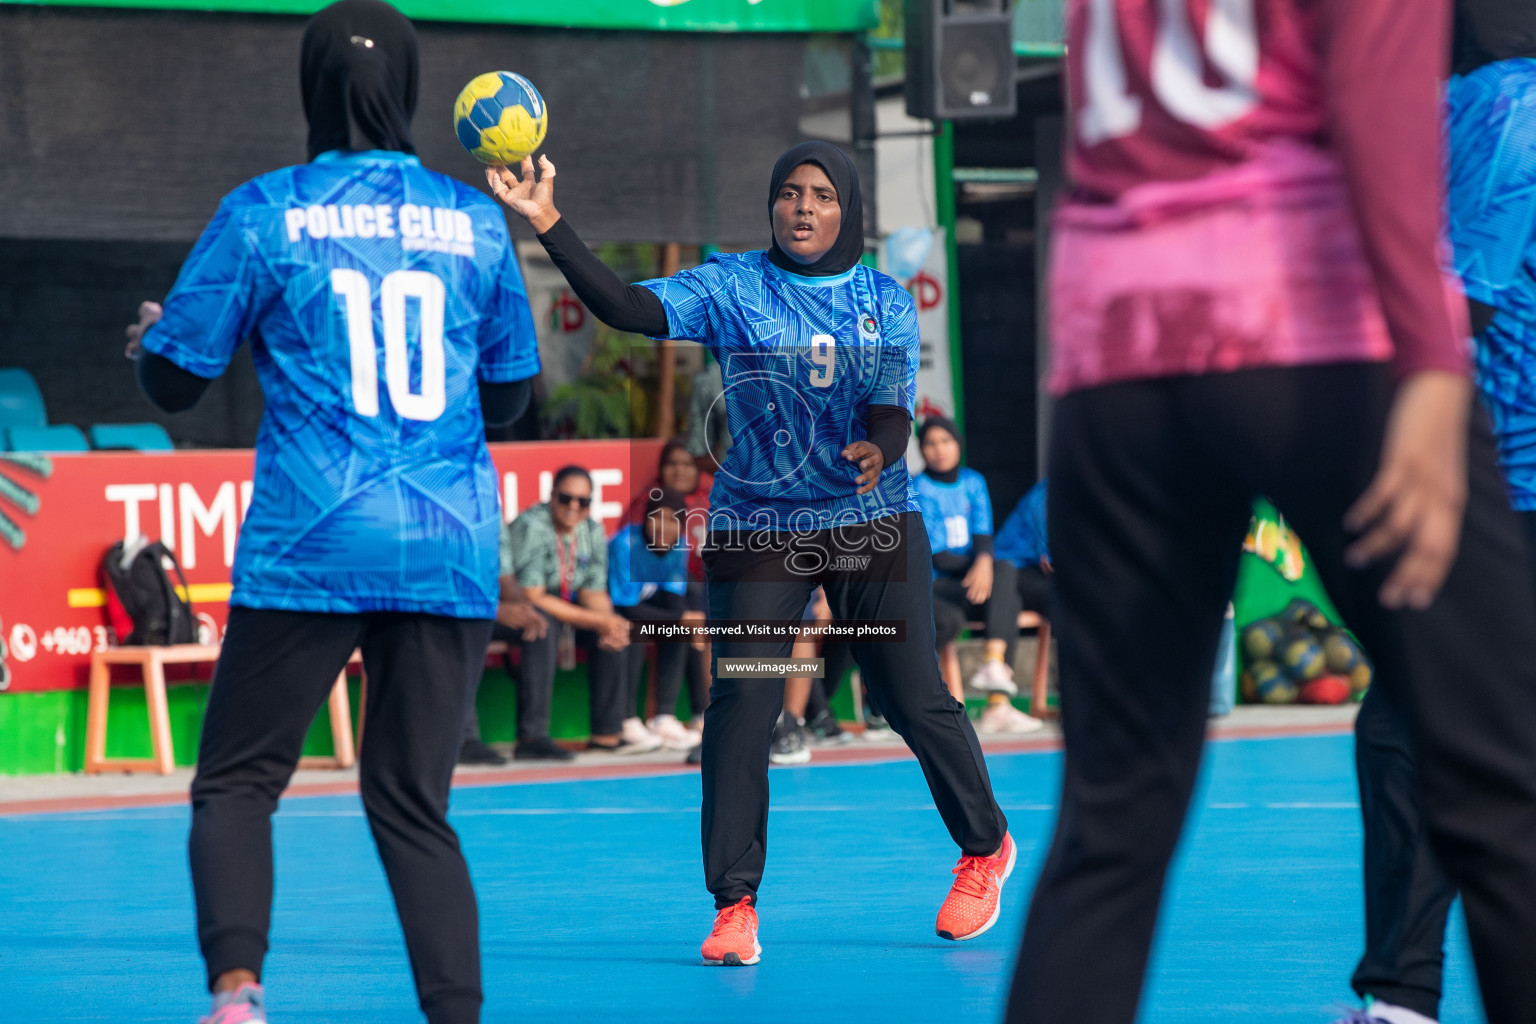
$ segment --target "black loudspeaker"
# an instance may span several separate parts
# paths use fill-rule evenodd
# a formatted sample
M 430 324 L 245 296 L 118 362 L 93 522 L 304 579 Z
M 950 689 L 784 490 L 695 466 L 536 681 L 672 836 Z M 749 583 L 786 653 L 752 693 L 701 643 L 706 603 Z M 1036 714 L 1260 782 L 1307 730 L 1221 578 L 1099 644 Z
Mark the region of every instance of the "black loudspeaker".
M 1013 50 L 1013 21 L 1010 0 L 906 0 L 905 37 L 906 105 L 909 116 L 933 120 L 1003 119 L 1015 116 L 1017 105 L 1015 87 L 1016 62 Z

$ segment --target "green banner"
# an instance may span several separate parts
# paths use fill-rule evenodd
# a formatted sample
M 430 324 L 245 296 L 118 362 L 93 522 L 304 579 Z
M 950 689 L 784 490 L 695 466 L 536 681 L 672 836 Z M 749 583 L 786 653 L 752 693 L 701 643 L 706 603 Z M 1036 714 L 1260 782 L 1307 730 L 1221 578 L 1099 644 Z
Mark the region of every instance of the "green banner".
M 396 6 L 412 20 L 493 23 L 565 28 L 723 32 L 853 32 L 875 28 L 879 19 L 878 0 L 394 0 Z M 214 11 L 269 14 L 310 14 L 327 5 L 330 0 L 27 0 L 47 5 Z

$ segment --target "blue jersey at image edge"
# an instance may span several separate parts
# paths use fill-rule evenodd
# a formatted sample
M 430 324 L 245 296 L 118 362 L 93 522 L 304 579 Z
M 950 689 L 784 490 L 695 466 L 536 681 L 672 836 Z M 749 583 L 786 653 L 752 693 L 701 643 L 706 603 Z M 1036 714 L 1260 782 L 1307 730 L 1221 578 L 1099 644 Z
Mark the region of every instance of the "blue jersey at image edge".
M 1536 510 L 1536 106 L 1536 61 L 1523 58 L 1496 62 L 1449 80 L 1445 96 L 1448 144 L 1448 220 L 1456 267 L 1470 298 L 1495 308 L 1496 314 L 1477 340 L 1475 363 L 1477 381 L 1499 443 L 1501 461 L 1515 509 Z

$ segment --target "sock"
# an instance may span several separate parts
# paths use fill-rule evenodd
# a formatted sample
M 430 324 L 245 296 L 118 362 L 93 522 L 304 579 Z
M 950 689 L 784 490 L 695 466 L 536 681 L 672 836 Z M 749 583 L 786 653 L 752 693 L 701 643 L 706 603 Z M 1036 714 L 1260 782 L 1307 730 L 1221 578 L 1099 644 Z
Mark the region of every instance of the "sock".
M 984 654 L 984 658 L 986 662 L 1004 663 L 1004 656 L 1002 652 L 993 653 L 989 651 Z
M 988 695 L 988 707 L 1011 702 L 1006 694 L 998 693 L 993 693 Z
M 1371 1017 L 1389 1024 L 1439 1024 L 1434 1018 L 1427 1017 L 1415 1011 L 1379 1000 L 1371 1001 L 1368 1011 Z

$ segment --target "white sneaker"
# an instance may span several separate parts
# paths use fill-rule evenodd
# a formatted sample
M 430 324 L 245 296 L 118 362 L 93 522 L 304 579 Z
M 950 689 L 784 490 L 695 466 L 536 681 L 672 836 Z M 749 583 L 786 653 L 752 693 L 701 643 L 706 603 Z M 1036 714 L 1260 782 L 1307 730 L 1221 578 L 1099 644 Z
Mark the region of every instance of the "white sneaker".
M 982 666 L 970 679 L 967 685 L 971 690 L 984 693 L 1002 693 L 1011 697 L 1017 695 L 1018 690 L 1011 669 L 1001 661 L 987 660 Z
M 1019 734 L 1030 733 L 1043 728 L 1044 722 L 1017 709 L 1011 703 L 1000 702 L 987 706 L 981 713 L 978 724 L 978 732 L 995 734 Z
M 646 727 L 639 717 L 632 717 L 624 720 L 621 733 L 622 742 L 631 748 L 630 752 L 639 753 L 654 751 L 662 746 L 662 739 Z
M 661 714 L 652 718 L 648 725 L 649 730 L 660 739 L 662 745 L 665 749 L 684 751 L 691 750 L 701 742 L 701 733 L 695 732 L 684 726 L 675 715 Z

